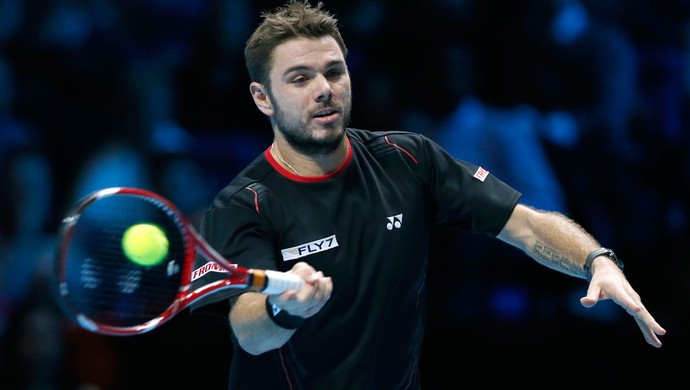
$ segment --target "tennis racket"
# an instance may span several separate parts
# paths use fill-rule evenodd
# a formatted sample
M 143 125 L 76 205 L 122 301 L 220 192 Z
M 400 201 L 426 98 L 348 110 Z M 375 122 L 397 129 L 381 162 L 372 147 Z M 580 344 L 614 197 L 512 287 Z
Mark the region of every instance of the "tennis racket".
M 276 271 L 244 268 L 227 260 L 214 250 L 198 233 L 183 214 L 172 202 L 153 192 L 135 188 L 114 187 L 96 191 L 82 198 L 62 221 L 59 231 L 57 258 L 58 297 L 64 312 L 83 328 L 96 333 L 122 336 L 142 334 L 161 326 L 192 303 L 222 289 L 237 289 L 277 294 L 290 290 L 299 290 L 304 282 L 298 275 Z M 122 239 L 128 227 L 142 223 L 155 225 L 163 231 L 168 242 L 167 256 L 154 265 L 146 265 L 131 260 L 123 249 Z M 191 286 L 194 263 L 197 256 L 202 256 L 211 264 L 228 273 L 228 277 L 192 290 Z

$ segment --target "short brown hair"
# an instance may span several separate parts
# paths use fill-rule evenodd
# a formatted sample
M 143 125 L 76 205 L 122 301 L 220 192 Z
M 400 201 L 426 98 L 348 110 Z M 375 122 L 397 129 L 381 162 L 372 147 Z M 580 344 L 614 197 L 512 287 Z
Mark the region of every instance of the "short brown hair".
M 270 79 L 269 75 L 272 64 L 272 54 L 276 46 L 292 38 L 303 37 L 317 38 L 325 36 L 332 36 L 339 46 L 345 58 L 347 54 L 347 49 L 338 27 L 338 20 L 329 12 L 323 9 L 323 3 L 319 2 L 316 6 L 311 6 L 308 0 L 289 0 L 285 4 L 269 12 L 264 11 L 261 15 L 263 20 L 255 30 L 247 42 L 244 53 L 246 66 L 251 80 L 270 87 Z

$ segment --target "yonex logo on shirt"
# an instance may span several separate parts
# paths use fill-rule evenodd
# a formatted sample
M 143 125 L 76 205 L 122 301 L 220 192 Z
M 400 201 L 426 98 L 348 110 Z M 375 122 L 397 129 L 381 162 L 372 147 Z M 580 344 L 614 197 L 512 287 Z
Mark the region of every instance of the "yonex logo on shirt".
M 303 257 L 328 250 L 338 247 L 337 239 L 335 235 L 315 240 L 311 242 L 298 245 L 294 247 L 283 249 L 281 251 L 284 261 L 287 261 Z
M 402 225 L 403 213 L 387 217 L 388 221 L 389 221 L 386 226 L 387 230 L 392 230 L 395 228 L 400 228 Z

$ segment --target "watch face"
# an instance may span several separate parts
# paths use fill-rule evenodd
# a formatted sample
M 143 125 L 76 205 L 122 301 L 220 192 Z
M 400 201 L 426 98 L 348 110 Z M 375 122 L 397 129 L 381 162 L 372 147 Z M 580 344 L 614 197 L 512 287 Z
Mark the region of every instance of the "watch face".
M 614 252 L 610 250 L 602 254 L 605 255 L 611 260 L 621 269 L 623 269 L 623 264 Z

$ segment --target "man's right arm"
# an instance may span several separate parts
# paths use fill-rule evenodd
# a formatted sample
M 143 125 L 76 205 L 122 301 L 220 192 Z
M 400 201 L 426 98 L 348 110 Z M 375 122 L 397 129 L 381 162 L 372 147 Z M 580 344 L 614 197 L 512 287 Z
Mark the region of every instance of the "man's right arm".
M 258 355 L 267 351 L 278 348 L 285 344 L 297 329 L 287 329 L 279 326 L 269 318 L 266 308 L 266 299 L 268 299 L 268 295 L 262 293 L 248 292 L 241 295 L 233 306 L 230 312 L 230 320 L 231 326 L 240 346 L 247 352 L 253 355 Z
M 316 271 L 310 266 L 303 262 L 299 262 L 289 271 L 303 277 L 306 283 L 299 291 L 288 291 L 278 295 L 268 295 L 255 292 L 247 292 L 238 297 L 230 311 L 229 318 L 232 329 L 238 342 L 242 349 L 251 354 L 258 355 L 273 349 L 279 348 L 287 342 L 296 330 L 280 326 L 269 314 L 268 308 L 274 306 L 282 311 L 287 315 L 308 318 L 317 313 L 326 303 L 330 298 L 333 287 L 331 278 L 324 276 L 322 272 Z

